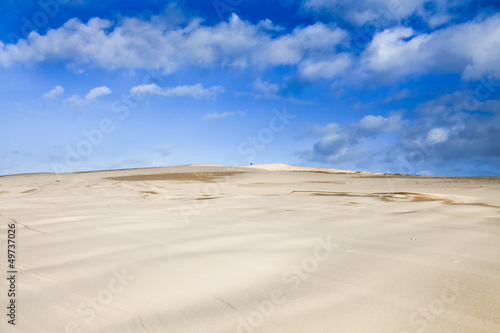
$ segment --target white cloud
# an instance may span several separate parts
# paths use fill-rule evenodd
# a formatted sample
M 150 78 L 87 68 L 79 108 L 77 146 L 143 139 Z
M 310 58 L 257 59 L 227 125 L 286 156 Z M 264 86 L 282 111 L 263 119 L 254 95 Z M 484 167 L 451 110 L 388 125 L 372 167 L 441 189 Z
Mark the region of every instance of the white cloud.
M 245 115 L 246 114 L 242 111 L 238 111 L 236 112 L 232 112 L 214 113 L 210 113 L 203 116 L 203 119 L 208 120 L 214 120 L 221 119 L 229 117 L 240 116 L 244 117 Z
M 64 93 L 64 88 L 60 86 L 56 86 L 55 88 L 44 94 L 43 95 L 42 97 L 45 99 L 55 99 L 60 96 Z
M 407 17 L 418 10 L 426 0 L 411 0 L 399 1 L 377 0 L 360 0 L 355 2 L 340 0 L 305 0 L 304 7 L 309 10 L 319 11 L 327 9 L 333 12 L 342 13 L 344 18 L 345 19 L 359 25 L 362 25 L 369 21 L 377 19 L 383 14 L 393 20 L 399 20 L 402 18 Z
M 356 126 L 359 129 L 367 132 L 376 133 L 391 132 L 399 130 L 401 126 L 401 115 L 393 115 L 387 118 L 379 115 L 378 116 L 368 115 L 361 119 Z
M 347 39 L 348 35 L 345 31 L 337 28 L 333 28 L 322 23 L 317 23 L 303 28 L 300 27 L 296 28 L 290 33 L 268 41 L 262 47 L 262 53 L 256 54 L 262 62 L 274 65 L 297 64 L 305 58 L 321 55 L 331 55 L 336 54 L 335 47 Z
M 162 90 L 158 85 L 153 83 L 153 84 L 135 86 L 131 88 L 130 93 L 133 94 L 137 95 L 152 94 L 162 94 Z
M 164 89 L 162 94 L 166 96 L 184 96 L 198 98 L 213 98 L 217 94 L 222 92 L 225 90 L 220 86 L 213 86 L 209 88 L 204 88 L 201 83 L 198 83 L 194 85 L 187 85 L 179 86 L 171 88 Z
M 271 21 L 267 20 L 254 24 L 242 20 L 234 13 L 228 22 L 221 22 L 214 26 L 203 25 L 200 19 L 194 19 L 188 24 L 177 26 L 168 25 L 158 18 L 147 21 L 136 18 L 124 18 L 118 25 L 108 20 L 93 17 L 85 24 L 76 19 L 71 19 L 58 29 L 49 29 L 44 36 L 32 31 L 26 39 L 19 40 L 16 44 L 4 44 L 0 42 L 0 65 L 7 67 L 15 63 L 66 62 L 70 65 L 81 64 L 91 64 L 108 69 L 121 68 L 158 68 L 167 73 L 172 72 L 185 65 L 215 66 L 244 68 L 249 66 L 262 67 L 288 64 L 293 65 L 311 57 L 332 55 L 336 53 L 335 47 L 348 38 L 347 33 L 333 25 L 318 23 L 304 27 L 298 27 L 288 33 L 274 26 Z
M 393 78 L 397 78 L 404 75 L 417 73 L 423 71 L 428 62 L 427 54 L 421 52 L 422 44 L 429 40 L 429 36 L 424 34 L 416 36 L 416 32 L 410 28 L 396 27 L 398 28 L 388 29 L 375 35 L 372 41 L 365 50 L 361 57 L 361 68 L 366 72 L 382 73 Z
M 469 2 L 469 0 L 459 2 L 444 0 L 403 0 L 360 0 L 356 1 L 334 0 L 305 0 L 304 7 L 306 10 L 320 12 L 328 12 L 343 19 L 360 26 L 370 22 L 384 28 L 393 22 L 397 23 L 413 15 L 417 15 L 427 22 L 433 27 L 448 22 L 452 17 L 447 14 L 448 10 L 455 6 Z M 425 4 L 432 4 L 432 9 L 426 8 Z
M 107 95 L 112 93 L 112 92 L 109 88 L 105 86 L 101 86 L 101 87 L 94 88 L 89 91 L 84 98 L 81 98 L 81 97 L 77 95 L 73 95 L 70 97 L 64 100 L 64 102 L 68 105 L 72 107 L 80 107 L 88 105 L 93 103 L 96 102 L 98 97 Z
M 329 58 L 325 60 L 318 60 L 308 59 L 302 62 L 298 67 L 300 75 L 308 79 L 313 80 L 320 78 L 328 79 L 345 74 L 346 70 L 350 67 L 351 63 L 351 58 L 347 53 L 343 53 L 336 56 Z
M 105 86 L 101 86 L 101 87 L 94 88 L 89 91 L 89 92 L 85 97 L 86 100 L 90 102 L 94 102 L 98 97 L 106 95 L 113 93 L 112 92 L 109 88 Z
M 271 83 L 270 81 L 263 81 L 262 79 L 258 78 L 253 82 L 253 87 L 258 93 L 258 97 L 270 98 L 277 97 L 278 92 L 279 94 L 280 89 L 279 85 L 275 83 Z
M 194 85 L 186 85 L 166 88 L 162 89 L 157 84 L 141 85 L 132 87 L 130 91 L 133 94 L 138 95 L 149 94 L 153 94 L 165 96 L 178 96 L 182 97 L 205 98 L 213 98 L 219 93 L 224 91 L 223 87 L 219 86 L 213 86 L 209 88 L 204 88 L 201 83 L 198 83 Z
M 228 21 L 211 26 L 196 18 L 189 22 L 179 21 L 178 25 L 168 24 L 162 15 L 146 20 L 135 18 L 125 18 L 118 23 L 98 18 L 92 18 L 85 24 L 73 18 L 57 29 L 50 29 L 43 35 L 33 31 L 15 44 L 0 43 L 0 66 L 9 67 L 16 63 L 29 64 L 44 62 L 63 63 L 70 68 L 83 68 L 93 66 L 109 69 L 124 68 L 154 68 L 168 74 L 186 66 L 263 69 L 283 65 L 294 66 L 300 76 L 309 80 L 342 78 L 359 81 L 368 78 L 394 80 L 411 75 L 421 75 L 429 73 L 460 73 L 466 79 L 476 79 L 491 73 L 500 79 L 500 14 L 487 16 L 482 15 L 470 22 L 446 26 L 446 22 L 452 18 L 448 12 L 449 7 L 460 3 L 441 0 L 431 1 L 434 9 L 426 9 L 428 1 L 420 0 L 395 1 L 383 0 L 363 0 L 350 2 L 343 0 L 307 0 L 304 6 L 310 10 L 321 11 L 327 8 L 340 13 L 348 19 L 359 23 L 377 19 L 387 21 L 377 27 L 382 30 L 367 40 L 368 44 L 359 57 L 356 53 L 339 52 L 339 46 L 347 50 L 356 43 L 356 31 L 351 36 L 344 30 L 333 24 L 318 23 L 297 27 L 291 31 L 276 26 L 268 19 L 255 23 L 242 20 L 234 13 Z M 443 27 L 424 34 L 399 25 L 412 15 L 418 15 L 426 19 L 432 27 Z M 179 91 L 172 94 L 183 94 Z
M 362 53 L 360 61 L 360 75 L 382 75 L 387 78 L 396 79 L 408 75 L 420 75 L 432 72 L 460 73 L 466 79 L 475 79 L 491 74 L 496 78 L 500 78 L 500 18 L 500 13 L 482 20 L 478 20 L 456 25 L 427 34 L 418 34 L 410 28 L 399 27 L 388 29 L 375 35 L 372 41 Z
M 445 128 L 434 128 L 429 131 L 429 132 L 427 136 L 427 141 L 431 144 L 435 144 L 444 142 L 448 140 L 449 130 Z
M 84 106 L 88 104 L 87 101 L 86 101 L 79 96 L 77 95 L 72 95 L 72 96 L 64 100 L 65 103 L 71 107 L 79 107 Z

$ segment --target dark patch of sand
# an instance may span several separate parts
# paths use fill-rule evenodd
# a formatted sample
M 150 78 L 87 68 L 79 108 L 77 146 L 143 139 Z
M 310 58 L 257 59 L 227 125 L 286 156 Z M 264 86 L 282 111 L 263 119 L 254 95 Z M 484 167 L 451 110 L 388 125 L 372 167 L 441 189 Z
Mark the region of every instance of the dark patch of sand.
M 318 196 L 331 196 L 354 197 L 368 197 L 377 198 L 382 201 L 387 202 L 427 202 L 436 201 L 448 205 L 470 205 L 487 207 L 500 208 L 500 207 L 480 202 L 474 203 L 470 203 L 460 202 L 445 198 L 438 197 L 422 193 L 406 192 L 398 192 L 376 193 L 366 193 L 344 192 L 325 192 L 303 191 L 294 191 L 290 194 L 299 193 L 308 194 Z
M 108 177 L 105 179 L 124 181 L 149 181 L 162 180 L 185 181 L 193 181 L 210 182 L 216 179 L 223 177 L 233 176 L 245 172 L 238 172 L 229 171 L 225 172 L 199 172 L 177 173 L 168 173 L 152 174 L 132 175 L 128 176 Z
M 141 193 L 150 194 L 159 194 L 157 192 L 153 191 L 140 191 Z

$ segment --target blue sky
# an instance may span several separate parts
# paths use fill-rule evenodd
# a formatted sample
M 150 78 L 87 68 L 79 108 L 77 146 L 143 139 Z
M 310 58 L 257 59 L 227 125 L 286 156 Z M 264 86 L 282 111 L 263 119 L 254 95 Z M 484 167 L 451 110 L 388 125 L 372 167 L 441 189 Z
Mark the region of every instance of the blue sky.
M 240 0 L 130 1 L 62 0 L 20 1 L 9 0 L 1 2 L 0 45 L 0 174 L 35 172 L 60 172 L 207 163 L 237 165 L 279 162 L 297 165 L 327 167 L 365 171 L 457 176 L 479 176 L 500 175 L 500 5 L 499 1 L 345 0 L 260 1 Z

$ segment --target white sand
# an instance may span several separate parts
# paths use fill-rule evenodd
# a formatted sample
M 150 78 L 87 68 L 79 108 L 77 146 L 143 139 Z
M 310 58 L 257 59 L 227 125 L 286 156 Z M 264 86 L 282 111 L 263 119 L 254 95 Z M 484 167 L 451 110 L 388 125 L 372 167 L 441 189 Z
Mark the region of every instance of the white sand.
M 293 167 L 274 164 L 239 168 L 228 168 L 210 165 L 68 174 L 64 175 L 36 174 L 0 177 L 2 269 L 6 272 L 7 224 L 17 221 L 17 268 L 16 327 L 7 324 L 8 281 L 4 278 L 0 284 L 0 305 L 4 310 L 0 324 L 0 332 L 34 333 L 97 332 L 385 332 L 500 332 L 500 180 L 492 179 L 412 177 L 374 175 L 341 170 Z M 134 180 L 107 179 L 107 177 L 135 176 Z M 224 177 L 225 171 L 242 172 Z

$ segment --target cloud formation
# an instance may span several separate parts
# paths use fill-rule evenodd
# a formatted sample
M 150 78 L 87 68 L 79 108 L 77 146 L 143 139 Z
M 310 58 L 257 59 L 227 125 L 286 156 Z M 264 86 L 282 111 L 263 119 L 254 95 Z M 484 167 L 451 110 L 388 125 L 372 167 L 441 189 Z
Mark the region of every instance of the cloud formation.
M 203 116 L 203 119 L 208 120 L 215 120 L 222 119 L 230 117 L 239 116 L 244 117 L 246 114 L 242 111 L 239 111 L 235 112 L 230 112 L 214 113 L 210 113 Z
M 71 107 L 80 107 L 88 105 L 96 102 L 98 97 L 108 95 L 112 93 L 112 92 L 109 88 L 105 86 L 100 86 L 102 87 L 98 87 L 91 89 L 88 94 L 83 98 L 77 95 L 73 95 L 63 101 Z
M 347 125 L 340 125 L 335 123 L 314 127 L 310 134 L 320 137 L 311 149 L 297 152 L 299 156 L 309 161 L 326 163 L 336 167 L 359 168 L 378 165 L 379 171 L 391 170 L 395 172 L 417 174 L 433 172 L 439 173 L 446 169 L 449 174 L 453 172 L 461 173 L 470 168 L 476 168 L 476 172 L 488 174 L 488 168 L 494 168 L 500 164 L 500 101 L 496 99 L 476 101 L 472 110 L 464 108 L 473 93 L 469 91 L 458 91 L 420 104 L 410 112 L 413 117 L 403 120 L 401 114 L 396 114 L 386 117 L 379 115 L 368 115 L 357 121 Z M 479 165 L 483 170 L 477 169 Z
M 342 53 L 337 55 L 332 56 L 318 59 L 308 59 L 303 61 L 298 67 L 298 72 L 300 76 L 309 80 L 314 80 L 322 78 L 325 79 L 330 79 L 335 77 L 339 77 L 343 76 L 353 63 L 353 56 L 346 53 Z
M 205 88 L 200 82 L 194 85 L 185 85 L 173 87 L 166 88 L 162 89 L 157 84 L 153 83 L 148 85 L 141 85 L 135 86 L 131 88 L 130 93 L 138 96 L 150 94 L 151 95 L 174 96 L 184 97 L 203 98 L 214 98 L 218 93 L 222 93 L 224 91 L 223 87 L 219 86 L 213 86 L 209 88 Z
M 419 105 L 414 112 L 419 116 L 401 131 L 398 144 L 402 149 L 419 157 L 418 164 L 429 164 L 440 165 L 451 164 L 459 162 L 478 163 L 485 165 L 500 163 L 500 101 L 496 99 L 491 99 L 477 102 L 474 109 L 467 111 L 465 102 L 470 98 L 471 92 L 460 91 L 455 93 L 442 96 Z
M 488 16 L 479 16 L 474 20 L 459 24 L 446 26 L 426 33 L 421 33 L 399 23 L 380 27 L 383 31 L 375 31 L 360 52 L 355 52 L 356 32 L 344 30 L 333 24 L 317 23 L 297 27 L 288 32 L 267 19 L 254 24 L 240 19 L 237 15 L 233 14 L 228 22 L 221 22 L 212 26 L 204 25 L 202 19 L 194 18 L 186 24 L 168 25 L 160 19 L 125 18 L 118 24 L 106 19 L 92 18 L 85 24 L 75 18 L 68 21 L 59 29 L 49 29 L 45 35 L 32 31 L 26 39 L 21 39 L 15 44 L 0 43 L 0 66 L 9 67 L 16 63 L 30 64 L 44 62 L 60 62 L 75 66 L 95 66 L 108 69 L 125 68 L 158 68 L 168 74 L 187 66 L 215 67 L 244 69 L 253 68 L 261 70 L 282 66 L 293 66 L 299 76 L 308 80 L 346 78 L 355 72 L 356 80 L 373 77 L 382 77 L 394 80 L 409 75 L 423 75 L 431 72 L 458 73 L 467 79 L 475 79 L 490 74 L 500 77 L 500 66 L 497 60 L 500 56 L 500 14 Z M 432 10 L 426 8 L 428 2 L 421 0 L 397 1 L 375 0 L 363 0 L 359 10 L 356 2 L 316 0 L 307 0 L 304 7 L 313 10 L 346 8 L 342 13 L 358 22 L 365 22 L 378 14 L 377 8 L 391 11 L 397 22 L 416 13 L 434 12 L 433 21 L 438 22 L 437 12 L 442 17 L 450 5 L 445 0 L 435 1 Z
M 437 71 L 443 73 L 461 73 L 464 79 L 478 79 L 483 76 L 492 75 L 496 78 L 500 78 L 500 28 L 500 13 L 490 17 L 452 26 L 426 34 L 420 34 L 411 28 L 397 27 L 385 30 L 375 35 L 373 39 L 360 56 L 360 73 L 365 76 L 374 75 L 388 77 L 392 79 L 397 79 L 409 75 L 420 75 Z
M 43 94 L 42 98 L 47 99 L 55 99 L 61 96 L 64 92 L 64 88 L 60 86 L 56 86 L 55 88 L 44 94 Z
M 388 117 L 369 115 L 365 116 L 357 122 L 347 125 L 341 125 L 334 123 L 328 124 L 324 126 L 316 126 L 310 134 L 322 137 L 314 146 L 312 150 L 298 152 L 299 156 L 307 160 L 311 161 L 327 163 L 341 163 L 357 161 L 365 158 L 370 155 L 367 148 L 363 145 L 368 138 L 372 139 L 385 133 L 398 131 L 402 125 L 401 114 L 395 114 Z
M 109 69 L 118 68 L 161 68 L 166 72 L 173 72 L 184 64 L 205 66 L 214 65 L 244 68 L 250 66 L 261 66 L 291 64 L 296 64 L 315 53 L 335 53 L 335 47 L 347 37 L 347 33 L 341 29 L 321 23 L 295 28 L 292 32 L 276 36 L 268 29 L 271 22 L 254 24 L 243 21 L 234 14 L 228 22 L 222 22 L 214 26 L 203 26 L 200 19 L 194 19 L 186 26 L 168 27 L 159 20 L 146 21 L 136 18 L 126 18 L 118 26 L 108 20 L 97 18 L 91 18 L 86 25 L 77 19 L 71 19 L 58 29 L 50 29 L 45 36 L 32 31 L 27 39 L 19 40 L 17 44 L 4 44 L 0 41 L 0 65 L 8 67 L 15 63 L 31 63 L 51 61 L 64 61 L 79 64 L 92 64 Z
M 352 23 L 360 26 L 373 21 L 384 22 L 387 24 L 393 23 L 397 24 L 413 15 L 425 20 L 431 27 L 434 27 L 446 23 L 454 17 L 448 11 L 453 7 L 468 4 L 470 0 L 461 1 L 433 0 L 364 0 L 353 1 L 337 0 L 306 0 L 303 5 L 306 10 L 317 12 L 328 12 L 333 15 L 341 15 L 341 18 Z
M 262 79 L 258 78 L 253 82 L 253 87 L 254 89 L 257 93 L 257 97 L 268 98 L 277 98 L 280 91 L 280 87 L 278 84 L 270 82 L 271 81 L 263 81 Z

